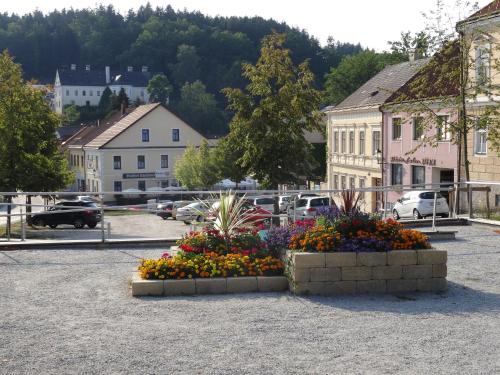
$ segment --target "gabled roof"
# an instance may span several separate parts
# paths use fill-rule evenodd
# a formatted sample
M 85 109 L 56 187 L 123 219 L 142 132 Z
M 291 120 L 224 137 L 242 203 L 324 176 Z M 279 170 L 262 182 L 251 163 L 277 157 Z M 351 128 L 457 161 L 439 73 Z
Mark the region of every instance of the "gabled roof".
M 466 22 L 478 19 L 487 16 L 491 16 L 495 14 L 500 13 L 500 0 L 495 0 L 490 3 L 464 20 L 464 22 Z
M 330 111 L 334 112 L 340 110 L 351 108 L 356 108 L 382 105 L 392 94 L 402 86 L 420 70 L 424 66 L 428 63 L 429 59 L 421 59 L 411 62 L 405 62 L 388 66 L 364 84 L 357 90 L 338 105 Z
M 137 87 L 147 87 L 148 83 L 152 76 L 151 72 L 134 72 L 136 71 L 128 72 L 129 71 L 121 73 L 117 73 L 111 81 L 110 85 L 129 85 Z
M 104 69 L 94 70 L 75 70 L 63 68 L 59 68 L 58 71 L 60 83 L 61 85 L 74 86 L 101 86 L 103 87 L 109 85 L 129 85 L 137 87 L 146 87 L 153 74 L 151 72 L 127 71 L 124 72 L 120 71 L 110 71 L 110 83 L 106 83 L 106 75 Z

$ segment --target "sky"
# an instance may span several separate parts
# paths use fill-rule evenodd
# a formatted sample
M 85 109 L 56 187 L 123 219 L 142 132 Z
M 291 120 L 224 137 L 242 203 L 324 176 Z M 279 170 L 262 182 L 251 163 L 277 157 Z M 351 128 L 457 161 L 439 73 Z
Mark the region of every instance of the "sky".
M 388 49 L 387 40 L 398 40 L 401 31 L 419 31 L 425 27 L 426 21 L 422 13 L 435 9 L 436 0 L 361 0 L 355 1 L 333 0 L 169 0 L 149 0 L 152 6 L 165 6 L 169 4 L 175 9 L 198 10 L 205 14 L 213 16 L 259 16 L 285 22 L 289 25 L 304 29 L 324 45 L 330 35 L 336 40 L 343 42 L 361 43 L 365 47 L 373 48 L 379 51 Z M 24 0 L 18 1 L 0 0 L 0 11 L 21 14 L 28 13 L 36 9 L 45 13 L 54 9 L 94 7 L 99 4 L 111 4 L 123 14 L 129 9 L 136 9 L 148 0 L 141 0 L 100 1 L 92 0 Z M 443 0 L 452 16 L 458 16 L 457 0 Z M 486 6 L 491 0 L 477 0 L 480 7 Z

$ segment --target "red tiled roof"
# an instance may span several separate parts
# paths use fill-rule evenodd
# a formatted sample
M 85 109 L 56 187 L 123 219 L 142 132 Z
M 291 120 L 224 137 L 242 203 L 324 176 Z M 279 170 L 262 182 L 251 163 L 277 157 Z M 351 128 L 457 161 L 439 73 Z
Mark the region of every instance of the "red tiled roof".
M 481 9 L 470 16 L 465 20 L 465 22 L 486 16 L 489 16 L 500 12 L 500 0 L 495 0 L 490 3 Z

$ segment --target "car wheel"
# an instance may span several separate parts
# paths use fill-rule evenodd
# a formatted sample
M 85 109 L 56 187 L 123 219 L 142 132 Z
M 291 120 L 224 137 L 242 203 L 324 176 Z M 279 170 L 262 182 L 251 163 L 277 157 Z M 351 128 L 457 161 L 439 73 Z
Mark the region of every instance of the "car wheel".
M 184 221 L 184 224 L 189 225 L 190 225 L 190 222 L 188 221 Z
M 58 225 L 56 224 L 49 224 L 49 227 L 52 229 L 56 229 Z
M 75 222 L 74 220 L 73 224 L 76 229 L 81 229 L 83 228 L 85 224 L 83 220 L 81 219 L 75 219 Z
M 93 229 L 94 228 L 97 226 L 97 223 L 89 223 L 91 224 L 87 224 L 89 228 Z
M 398 210 L 393 210 L 393 216 L 394 220 L 399 220 L 400 218 L 400 216 L 398 212 L 396 211 Z
M 442 214 L 441 217 L 444 218 L 448 218 L 449 216 L 449 214 Z
M 33 221 L 33 225 L 36 226 L 44 227 L 45 225 L 45 223 L 43 219 L 39 218 L 38 218 Z
M 417 220 L 422 218 L 422 217 L 418 210 L 416 209 L 414 209 L 413 212 L 413 216 L 414 220 Z
M 197 222 L 204 222 L 204 217 L 200 215 L 200 217 L 199 215 L 196 219 Z

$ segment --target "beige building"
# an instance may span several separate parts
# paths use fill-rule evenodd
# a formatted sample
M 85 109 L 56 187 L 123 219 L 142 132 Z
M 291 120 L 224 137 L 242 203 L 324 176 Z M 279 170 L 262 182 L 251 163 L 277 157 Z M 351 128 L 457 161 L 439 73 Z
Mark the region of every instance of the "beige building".
M 181 157 L 188 145 L 199 146 L 205 139 L 212 145 L 214 140 L 209 140 L 159 103 L 140 106 L 130 112 L 123 115 L 119 114 L 105 122 L 101 122 L 96 126 L 86 126 L 63 143 L 63 147 L 67 150 L 70 164 L 76 175 L 76 181 L 70 190 L 93 192 L 101 191 L 110 192 L 119 192 L 131 189 L 145 191 L 178 186 L 178 182 L 175 178 L 173 173 L 176 160 Z M 106 200 L 112 198 L 108 196 Z
M 471 85 L 468 89 L 479 94 L 475 97 L 469 97 L 470 107 L 468 113 L 479 117 L 485 113 L 487 108 L 498 107 L 500 98 L 500 1 L 496 0 L 491 3 L 457 25 L 457 27 L 465 41 L 464 45 L 470 46 L 469 67 L 469 74 Z M 469 161 L 470 181 L 481 181 L 486 183 L 482 186 L 489 186 L 488 182 L 500 182 L 500 157 L 499 150 L 494 149 L 488 138 L 489 128 L 478 127 L 468 134 L 467 146 Z M 491 185 L 491 207 L 498 211 L 500 207 L 500 188 Z M 474 206 L 479 209 L 478 204 L 482 205 L 485 201 L 486 194 L 477 191 L 474 195 Z M 465 173 L 462 167 L 461 181 L 465 180 Z M 498 127 L 499 123 L 497 118 L 494 125 Z
M 416 61 L 401 63 L 387 67 L 367 82 L 337 106 L 328 108 L 325 112 L 327 119 L 327 188 L 331 190 L 336 189 L 365 188 L 382 186 L 382 117 L 381 107 L 389 97 L 415 74 L 428 60 L 416 60 Z M 382 195 L 374 192 L 362 194 L 362 209 L 368 212 L 373 212 L 382 207 Z

